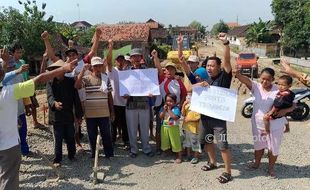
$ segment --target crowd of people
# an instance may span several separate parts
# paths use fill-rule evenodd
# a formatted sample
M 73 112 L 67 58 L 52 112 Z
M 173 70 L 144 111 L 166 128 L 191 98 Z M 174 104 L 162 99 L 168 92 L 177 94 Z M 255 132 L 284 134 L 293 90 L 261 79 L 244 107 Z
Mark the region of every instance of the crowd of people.
M 62 54 L 56 53 L 50 43 L 48 31 L 43 32 L 41 36 L 46 48 L 41 65 L 41 74 L 34 78 L 29 80 L 28 71 L 29 67 L 22 59 L 22 46 L 17 44 L 13 45 L 9 52 L 6 48 L 1 50 L 0 78 L 2 82 L 0 101 L 0 189 L 18 189 L 19 183 L 19 169 L 21 161 L 21 154 L 25 156 L 31 155 L 27 141 L 27 128 L 26 115 L 32 115 L 35 129 L 44 127 L 37 121 L 36 110 L 38 106 L 35 96 L 35 85 L 45 83 L 49 110 L 49 121 L 52 125 L 54 140 L 54 158 L 53 163 L 55 167 L 61 167 L 63 139 L 67 145 L 69 160 L 76 160 L 76 151 L 84 152 L 80 141 L 82 120 L 85 120 L 91 152 L 91 159 L 95 157 L 97 134 L 101 134 L 104 153 L 107 159 L 111 159 L 114 155 L 114 145 L 118 137 L 122 139 L 124 147 L 128 147 L 130 157 L 135 158 L 139 155 L 138 140 L 141 139 L 142 151 L 148 157 L 170 150 L 176 154 L 176 164 L 186 160 L 193 164 L 197 164 L 203 149 L 208 154 L 209 162 L 202 166 L 201 170 L 206 171 L 217 169 L 217 162 L 215 154 L 214 138 L 225 165 L 224 172 L 218 176 L 219 183 L 226 183 L 232 180 L 231 169 L 231 155 L 227 135 L 227 125 L 226 121 L 198 113 L 190 110 L 192 90 L 197 86 L 207 87 L 214 86 L 225 88 L 230 88 L 233 75 L 250 89 L 255 98 L 253 114 L 251 122 L 253 135 L 259 137 L 265 136 L 267 138 L 254 138 L 255 161 L 247 167 L 254 170 L 258 168 L 265 149 L 269 150 L 269 163 L 268 174 L 275 178 L 274 166 L 277 159 L 286 122 L 285 114 L 292 111 L 294 107 L 292 100 L 294 95 L 289 89 L 292 84 L 292 77 L 296 78 L 309 87 L 310 79 L 306 74 L 294 71 L 284 59 L 282 62 L 284 75 L 278 79 L 278 86 L 274 85 L 275 71 L 270 68 L 262 69 L 259 81 L 253 81 L 232 68 L 229 43 L 224 33 L 219 34 L 218 38 L 223 44 L 224 56 L 222 60 L 214 55 L 209 57 L 205 62 L 205 66 L 201 66 L 198 55 L 192 55 L 186 60 L 182 54 L 183 38 L 180 34 L 177 40 L 178 48 L 179 64 L 169 61 L 163 66 L 155 49 L 150 55 L 158 72 L 160 95 L 136 96 L 125 95 L 120 97 L 119 72 L 125 70 L 138 70 L 147 68 L 144 59 L 144 54 L 140 48 L 133 48 L 129 55 L 118 55 L 112 62 L 113 40 L 108 41 L 108 53 L 104 59 L 96 55 L 98 47 L 101 30 L 97 29 L 94 35 L 94 39 L 90 52 L 82 57 L 71 42 L 64 58 Z M 156 125 L 155 132 L 156 151 L 150 145 L 150 135 L 153 139 L 152 125 L 154 116 Z M 191 84 L 187 88 L 184 84 L 184 74 L 188 77 Z M 180 66 L 185 73 L 179 71 Z

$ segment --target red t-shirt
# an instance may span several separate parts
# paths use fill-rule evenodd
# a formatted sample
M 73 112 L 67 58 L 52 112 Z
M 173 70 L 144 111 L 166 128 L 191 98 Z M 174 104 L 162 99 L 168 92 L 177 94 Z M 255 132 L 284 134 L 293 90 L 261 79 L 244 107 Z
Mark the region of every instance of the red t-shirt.
M 186 97 L 187 93 L 186 87 L 182 81 L 183 80 L 171 78 L 167 78 L 163 75 L 160 75 L 159 78 L 160 88 L 161 94 L 163 98 L 164 99 L 167 93 L 171 93 L 176 95 L 177 97 L 177 103 L 181 103 L 180 102 L 181 99 Z

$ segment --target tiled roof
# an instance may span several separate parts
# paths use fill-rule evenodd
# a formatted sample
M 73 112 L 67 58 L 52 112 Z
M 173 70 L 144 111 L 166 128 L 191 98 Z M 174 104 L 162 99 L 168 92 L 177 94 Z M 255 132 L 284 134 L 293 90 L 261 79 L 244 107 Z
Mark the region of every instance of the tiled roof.
M 230 23 L 226 23 L 226 24 L 229 28 L 233 28 L 241 26 L 236 22 L 228 22 Z
M 241 37 L 245 37 L 247 29 L 251 26 L 249 25 L 246 25 L 242 26 L 236 27 L 228 31 L 228 35 L 231 36 Z
M 83 25 L 87 27 L 91 27 L 92 25 L 86 21 L 77 21 L 73 23 L 72 22 L 71 26 Z
M 109 41 L 107 40 L 111 39 L 114 41 L 141 41 L 146 42 L 149 40 L 150 34 L 150 28 L 149 24 L 123 24 L 103 25 L 99 25 L 98 28 L 102 29 L 102 34 L 100 38 L 100 41 Z

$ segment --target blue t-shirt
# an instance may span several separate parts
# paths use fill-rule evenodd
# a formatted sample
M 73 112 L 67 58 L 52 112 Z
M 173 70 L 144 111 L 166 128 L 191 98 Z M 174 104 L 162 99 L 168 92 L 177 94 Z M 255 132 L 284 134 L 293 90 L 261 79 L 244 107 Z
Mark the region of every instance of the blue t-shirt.
M 172 126 L 179 126 L 179 119 L 177 120 L 175 120 L 169 116 L 170 115 L 166 112 L 165 116 L 163 120 L 162 125 L 167 127 Z M 179 118 L 181 117 L 181 112 L 178 106 L 174 106 L 171 110 L 173 114 Z M 163 107 L 161 110 L 162 113 L 163 109 Z

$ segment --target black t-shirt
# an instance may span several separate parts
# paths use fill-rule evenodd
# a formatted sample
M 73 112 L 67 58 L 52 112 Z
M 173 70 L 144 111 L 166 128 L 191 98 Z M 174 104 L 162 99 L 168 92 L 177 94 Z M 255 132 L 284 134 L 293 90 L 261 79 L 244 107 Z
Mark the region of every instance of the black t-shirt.
M 211 86 L 215 86 L 227 88 L 231 88 L 230 87 L 232 79 L 232 72 L 227 73 L 224 69 L 215 77 L 210 77 L 207 81 Z
M 231 83 L 232 79 L 232 72 L 227 73 L 224 69 L 215 77 L 209 77 L 209 79 L 207 81 L 209 85 L 214 86 L 226 88 L 230 88 Z M 208 120 L 214 120 L 218 121 L 214 123 L 217 123 L 216 127 L 226 127 L 226 121 L 222 120 L 207 116 L 203 115 L 201 115 L 201 118 L 206 118 Z M 213 127 L 215 126 L 211 126 L 209 127 Z
M 274 101 L 274 102 L 273 106 L 278 109 L 282 109 L 289 108 L 293 105 L 293 100 L 294 102 L 295 95 L 292 91 L 288 90 L 282 92 L 278 92 Z

